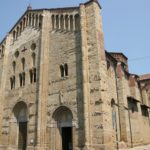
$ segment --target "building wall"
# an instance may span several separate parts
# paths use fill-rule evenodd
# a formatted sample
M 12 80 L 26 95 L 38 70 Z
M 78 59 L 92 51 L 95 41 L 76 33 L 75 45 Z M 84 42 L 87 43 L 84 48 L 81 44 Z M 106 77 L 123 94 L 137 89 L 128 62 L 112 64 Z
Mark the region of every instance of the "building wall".
M 30 83 L 30 77 L 29 70 L 35 68 L 33 67 L 38 68 L 38 60 L 40 49 L 40 38 L 39 40 L 40 32 L 36 29 L 30 28 L 26 28 L 18 38 L 15 42 L 12 39 L 12 35 L 9 35 L 9 39 L 8 48 L 5 52 L 5 59 L 7 59 L 7 61 L 4 66 L 6 68 L 5 72 L 2 72 L 3 79 L 4 79 L 2 87 L 4 87 L 4 91 L 6 91 L 1 94 L 2 95 L 3 109 L 3 116 L 1 130 L 2 128 L 1 137 L 2 137 L 1 142 L 4 145 L 12 145 L 17 146 L 17 142 L 15 137 L 13 136 L 17 134 L 15 128 L 17 125 L 16 119 L 14 118 L 13 111 L 14 108 L 17 103 L 22 101 L 26 103 L 28 107 L 28 122 L 29 120 L 28 127 L 28 143 L 30 143 L 30 139 L 35 139 L 36 120 L 37 114 L 37 83 Z M 20 87 L 19 74 L 23 72 L 25 72 L 25 86 Z M 15 75 L 15 88 L 11 89 L 10 78 Z M 33 54 L 34 53 L 36 57 L 35 65 L 34 67 L 32 58 Z M 25 67 L 23 71 L 22 64 L 22 58 L 25 58 Z M 35 42 L 36 46 L 35 50 L 32 50 L 31 45 Z M 15 62 L 16 63 L 15 72 L 13 70 L 13 62 Z M 17 58 L 16 56 L 16 52 L 19 52 L 19 56 Z M 3 91 L 2 88 L 1 91 Z
M 62 127 L 71 127 L 72 131 L 72 135 L 73 149 L 96 150 L 111 150 L 127 146 L 131 147 L 137 145 L 148 144 L 150 141 L 149 130 L 150 132 L 149 115 L 142 109 L 149 111 L 149 82 L 143 82 L 139 77 L 128 72 L 127 59 L 123 54 L 118 54 L 106 53 L 104 47 L 104 37 L 102 27 L 101 8 L 97 1 L 90 1 L 79 6 L 80 7 L 54 9 L 32 10 L 29 8 L 13 28 L 5 39 L 0 45 L 0 49 L 5 46 L 4 56 L 0 60 L 0 149 L 18 149 L 18 119 L 15 115 L 18 104 L 26 105 L 27 109 L 22 119 L 26 118 L 28 123 L 27 132 L 27 149 L 36 149 L 43 150 L 47 149 L 54 150 L 58 150 L 62 149 Z M 25 85 L 20 86 L 20 76 L 25 72 Z M 36 73 L 36 80 L 31 80 L 31 72 Z M 15 76 L 15 86 L 11 81 Z M 25 60 L 25 64 L 23 68 L 23 60 Z

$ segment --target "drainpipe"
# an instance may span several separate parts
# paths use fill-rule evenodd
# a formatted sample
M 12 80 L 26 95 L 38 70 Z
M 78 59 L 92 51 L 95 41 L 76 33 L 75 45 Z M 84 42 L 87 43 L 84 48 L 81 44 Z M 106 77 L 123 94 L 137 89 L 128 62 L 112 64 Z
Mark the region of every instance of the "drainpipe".
M 116 68 L 115 68 L 115 82 L 116 82 L 117 102 L 118 103 L 117 105 L 118 105 L 118 115 L 120 119 L 120 113 L 119 113 L 119 96 L 118 96 L 118 87 L 117 87 L 117 73 L 116 73 Z M 117 148 L 117 150 L 119 150 L 118 126 L 117 126 L 117 118 L 115 114 L 115 122 L 116 122 L 116 148 Z M 119 120 L 119 126 L 120 126 L 120 120 L 118 119 Z M 116 65 L 115 67 L 117 67 Z M 117 64 L 116 64 L 117 65 Z
M 116 146 L 117 150 L 119 150 L 119 146 L 118 141 L 119 140 L 118 137 L 118 129 L 117 122 L 116 111 L 115 114 L 115 122 L 116 134 Z

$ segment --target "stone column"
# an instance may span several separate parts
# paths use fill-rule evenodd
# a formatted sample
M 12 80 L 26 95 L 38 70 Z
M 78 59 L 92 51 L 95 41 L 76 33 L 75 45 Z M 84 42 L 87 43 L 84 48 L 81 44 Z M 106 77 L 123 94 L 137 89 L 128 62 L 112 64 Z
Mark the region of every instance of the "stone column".
M 54 15 L 54 29 L 56 29 L 56 15 Z
M 66 28 L 66 24 L 65 15 L 63 15 L 64 23 L 64 31 Z
M 61 29 L 61 22 L 60 17 L 62 16 L 58 15 L 59 25 L 58 29 Z
M 73 15 L 73 31 L 75 31 L 75 15 Z
M 68 14 L 68 30 L 69 32 L 71 27 L 70 26 L 70 16 Z
M 86 51 L 88 56 L 87 58 L 87 62 L 85 61 L 86 66 L 88 63 L 88 70 L 84 76 L 84 79 L 86 79 L 86 75 L 88 79 L 89 80 L 85 80 L 87 83 L 86 88 L 88 87 L 87 91 L 82 90 L 84 91 L 82 92 L 86 94 L 86 98 L 84 102 L 84 109 L 87 114 L 88 114 L 88 118 L 85 114 L 85 118 L 88 119 L 85 128 L 86 126 L 85 135 L 87 136 L 89 144 L 89 149 L 92 150 L 97 149 L 110 150 L 114 149 L 113 146 L 113 140 L 112 138 L 113 134 L 111 114 L 111 109 L 109 103 L 112 100 L 109 100 L 107 88 L 107 69 L 105 52 L 104 45 L 104 40 L 102 26 L 102 19 L 100 14 L 101 10 L 100 4 L 99 4 L 97 0 L 92 0 L 80 6 L 85 7 L 85 18 L 84 18 L 86 21 L 84 25 L 84 28 L 86 32 L 84 34 L 84 40 L 85 38 L 87 44 L 84 50 L 84 54 Z M 82 21 L 82 13 L 80 13 L 80 17 L 81 17 L 80 21 Z M 83 35 L 81 30 L 81 37 Z M 81 29 L 82 31 L 82 27 L 81 25 Z
M 38 55 L 42 56 L 40 58 L 40 71 L 38 77 L 39 75 L 39 88 L 38 105 L 38 111 L 37 109 L 38 115 L 37 133 L 37 149 L 39 150 L 43 150 L 47 149 L 47 128 L 47 110 L 48 92 L 48 78 L 49 60 L 49 53 L 50 45 L 49 40 L 50 40 L 49 38 L 50 22 L 51 24 L 49 12 L 45 11 L 43 13 L 43 18 L 41 24 L 42 22 L 41 37 L 41 49 L 40 47 L 41 53 Z
M 80 14 L 81 20 L 80 18 L 81 35 L 81 45 L 82 61 L 82 76 L 83 84 L 82 82 L 83 94 L 83 104 L 84 116 L 83 114 L 84 118 L 84 139 L 85 137 L 84 142 L 85 143 L 84 146 L 85 146 L 84 149 L 89 150 L 90 150 L 90 148 L 89 146 L 91 142 L 89 141 L 91 141 L 90 137 L 91 139 L 90 130 L 90 126 L 89 121 L 90 123 L 89 105 L 89 80 L 88 63 L 89 63 L 88 60 L 88 54 L 87 41 L 86 24 L 86 17 L 85 6 L 81 4 L 80 7 Z

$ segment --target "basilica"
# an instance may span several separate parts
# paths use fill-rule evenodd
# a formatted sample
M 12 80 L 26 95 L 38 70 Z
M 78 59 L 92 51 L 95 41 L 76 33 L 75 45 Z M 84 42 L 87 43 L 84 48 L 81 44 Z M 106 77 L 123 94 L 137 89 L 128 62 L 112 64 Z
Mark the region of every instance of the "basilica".
M 142 75 L 138 75 L 129 72 L 128 65 L 128 58 L 122 52 L 110 52 L 104 49 L 104 35 L 102 27 L 101 6 L 97 0 L 90 0 L 75 7 L 40 9 L 33 9 L 30 5 L 25 12 L 10 30 L 7 35 L 0 43 L 0 150 L 119 150 L 120 148 L 133 147 L 150 143 L 150 74 Z

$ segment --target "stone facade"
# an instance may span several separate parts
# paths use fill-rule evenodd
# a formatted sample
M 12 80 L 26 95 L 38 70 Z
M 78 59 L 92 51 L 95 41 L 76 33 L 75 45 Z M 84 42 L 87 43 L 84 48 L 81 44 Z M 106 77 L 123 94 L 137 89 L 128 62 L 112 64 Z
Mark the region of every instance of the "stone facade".
M 128 66 L 127 57 L 120 53 L 114 53 L 106 52 L 104 48 L 104 42 L 102 26 L 101 7 L 97 0 L 91 0 L 86 3 L 82 4 L 78 7 L 51 9 L 43 9 L 33 10 L 30 6 L 23 15 L 0 44 L 0 150 L 16 150 L 18 149 L 39 150 L 108 150 L 119 149 L 119 147 L 132 147 L 150 143 L 150 119 L 149 115 L 150 103 L 150 75 L 139 76 L 128 72 Z

